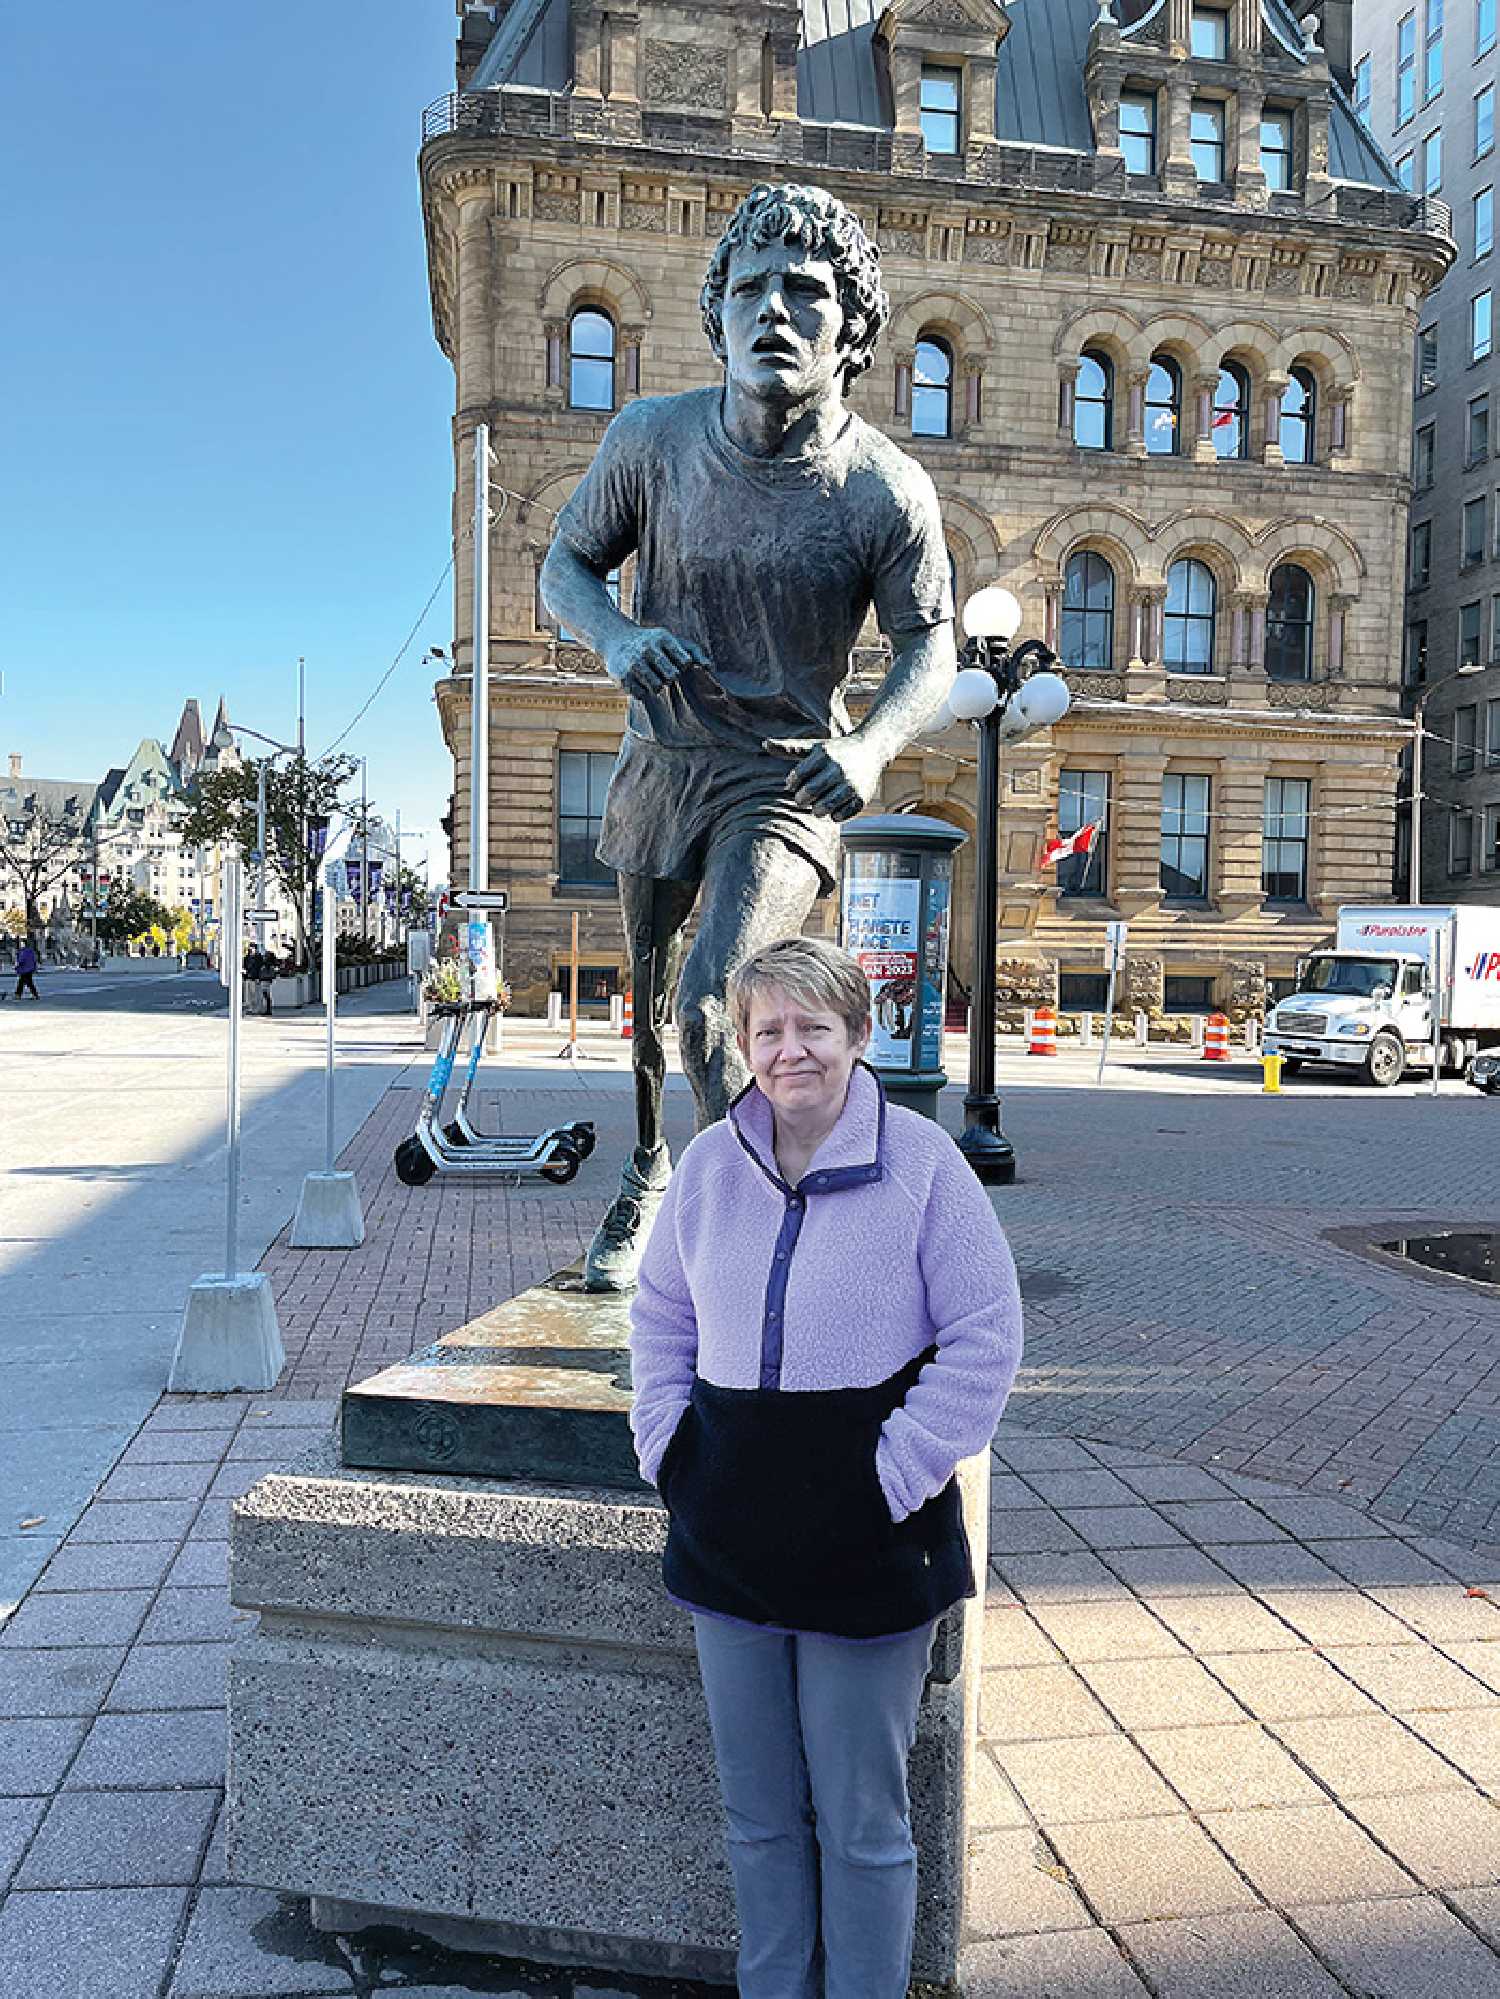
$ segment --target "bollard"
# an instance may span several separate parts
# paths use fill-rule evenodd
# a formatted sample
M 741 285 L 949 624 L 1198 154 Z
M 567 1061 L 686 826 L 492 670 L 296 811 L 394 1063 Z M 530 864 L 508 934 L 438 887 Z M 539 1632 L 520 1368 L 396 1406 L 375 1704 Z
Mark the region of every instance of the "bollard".
M 1195 1051 L 1200 1051 L 1204 1048 L 1205 1026 L 1204 1018 L 1200 1015 L 1193 1015 L 1190 1020 L 1190 1047 Z
M 548 993 L 546 1022 L 548 1029 L 560 1028 L 562 1022 L 563 995 L 559 992 L 554 991 Z
M 1079 1045 L 1084 1048 L 1091 1048 L 1094 1044 L 1094 1013 L 1085 1011 L 1080 1017 Z
M 1261 1060 L 1263 1071 L 1263 1094 L 1282 1094 L 1281 1085 L 1283 1058 L 1280 1054 L 1263 1054 Z
M 609 1028 L 612 1033 L 619 1034 L 623 1028 L 624 1014 L 624 995 L 617 993 L 609 998 Z
M 1149 1046 L 1149 1016 L 1143 1011 L 1137 1011 L 1134 1017 L 1135 1039 L 1135 1045 L 1143 1048 Z

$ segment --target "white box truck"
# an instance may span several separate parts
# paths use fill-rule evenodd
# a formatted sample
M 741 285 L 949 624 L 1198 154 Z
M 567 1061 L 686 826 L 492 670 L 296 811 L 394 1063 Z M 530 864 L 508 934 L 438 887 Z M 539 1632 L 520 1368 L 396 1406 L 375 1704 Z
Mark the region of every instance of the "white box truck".
M 1454 905 L 1414 906 L 1390 905 L 1341 907 L 1333 946 L 1314 953 L 1299 966 L 1296 992 L 1277 1003 L 1265 1022 L 1264 1052 L 1281 1054 L 1290 1074 L 1309 1062 L 1359 1068 L 1373 1085 L 1391 1088 L 1409 1067 L 1431 1069 L 1436 1041 L 1444 1068 L 1461 1075 L 1479 1050 L 1500 1047 L 1500 906 Z

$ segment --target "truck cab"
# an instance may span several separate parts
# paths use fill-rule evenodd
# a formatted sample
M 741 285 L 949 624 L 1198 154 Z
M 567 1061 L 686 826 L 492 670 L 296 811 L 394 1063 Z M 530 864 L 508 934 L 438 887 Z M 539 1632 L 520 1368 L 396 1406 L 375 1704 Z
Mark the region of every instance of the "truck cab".
M 1315 953 L 1299 967 L 1298 991 L 1277 1004 L 1267 1023 L 1264 1045 L 1266 1053 L 1280 1053 L 1290 1073 L 1308 1062 L 1361 1067 L 1376 1085 L 1389 1088 L 1409 1066 L 1431 1065 L 1432 1001 L 1430 974 L 1425 963 L 1412 958 L 1331 949 Z

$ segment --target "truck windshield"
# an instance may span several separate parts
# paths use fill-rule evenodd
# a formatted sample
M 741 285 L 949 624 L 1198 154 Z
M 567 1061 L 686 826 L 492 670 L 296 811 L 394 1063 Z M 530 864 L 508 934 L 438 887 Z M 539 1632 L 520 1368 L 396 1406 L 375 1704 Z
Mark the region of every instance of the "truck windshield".
M 1344 959 L 1328 957 L 1312 959 L 1308 967 L 1304 988 L 1308 991 L 1364 998 L 1373 998 L 1380 987 L 1387 994 L 1394 992 L 1397 979 L 1397 961 L 1390 959 Z

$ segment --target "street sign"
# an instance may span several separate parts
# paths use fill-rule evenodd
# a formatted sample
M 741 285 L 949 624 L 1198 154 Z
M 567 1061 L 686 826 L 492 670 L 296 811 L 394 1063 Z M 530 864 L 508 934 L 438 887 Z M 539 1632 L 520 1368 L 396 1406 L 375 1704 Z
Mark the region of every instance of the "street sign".
M 276 920 L 277 913 L 274 909 L 249 907 L 243 913 L 245 920 L 251 922 L 271 922 Z
M 1113 972 L 1118 970 L 1124 957 L 1128 935 L 1128 924 L 1122 921 L 1115 921 L 1105 925 L 1105 951 L 1104 960 L 1106 969 Z
M 489 911 L 503 913 L 508 910 L 508 893 L 504 891 L 478 891 L 469 890 L 457 892 L 451 900 L 461 909 Z

